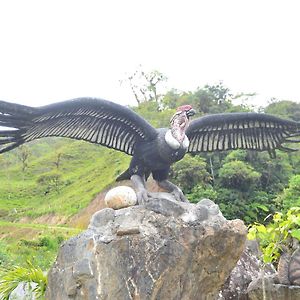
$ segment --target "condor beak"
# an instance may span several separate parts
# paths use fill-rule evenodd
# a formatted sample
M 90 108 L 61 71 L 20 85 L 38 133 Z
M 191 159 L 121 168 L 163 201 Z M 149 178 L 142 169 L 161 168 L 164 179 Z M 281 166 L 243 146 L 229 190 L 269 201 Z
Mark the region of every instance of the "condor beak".
M 191 110 L 187 111 L 187 113 L 186 113 L 188 117 L 194 116 L 196 113 L 197 112 L 193 109 L 189 109 Z

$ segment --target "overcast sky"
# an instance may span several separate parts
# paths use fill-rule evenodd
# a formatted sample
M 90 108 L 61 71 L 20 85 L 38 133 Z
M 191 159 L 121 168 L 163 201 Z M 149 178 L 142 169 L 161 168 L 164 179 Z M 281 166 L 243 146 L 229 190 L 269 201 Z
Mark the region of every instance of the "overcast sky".
M 264 104 L 272 97 L 300 102 L 299 82 L 300 58 L 300 32 L 299 1 L 237 0 L 177 1 L 159 0 L 143 1 L 119 0 L 94 1 L 86 0 L 33 0 L 11 1 L 0 0 L 0 99 L 35 106 L 82 96 L 100 97 L 124 104 L 133 104 L 134 100 L 128 87 L 119 83 L 128 73 L 132 73 L 140 64 L 148 71 L 155 69 L 163 73 L 169 78 L 167 87 L 186 91 L 221 81 L 235 93 L 242 92 L 256 92 L 255 104 L 260 105 Z

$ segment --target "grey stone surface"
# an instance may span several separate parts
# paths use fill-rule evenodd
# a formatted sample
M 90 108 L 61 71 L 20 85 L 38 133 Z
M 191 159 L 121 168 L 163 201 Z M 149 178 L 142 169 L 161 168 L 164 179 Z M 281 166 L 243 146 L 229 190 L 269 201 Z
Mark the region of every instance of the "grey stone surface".
M 251 282 L 248 288 L 248 299 L 251 300 L 274 299 L 279 300 L 300 300 L 300 286 L 293 286 L 280 284 L 276 283 L 277 278 L 273 276 L 263 276 L 265 277 L 260 277 L 256 279 Z
M 259 250 L 258 242 L 254 241 L 247 241 L 243 252 L 235 267 L 226 281 L 221 290 L 218 297 L 218 300 L 228 300 L 232 299 L 247 300 L 248 298 L 248 287 L 251 282 L 261 276 L 262 270 L 262 264 L 260 259 L 261 253 Z M 264 271 L 266 276 L 275 275 L 277 270 L 271 265 L 266 265 Z
M 280 257 L 277 269 L 278 269 L 278 273 L 279 283 L 283 284 L 284 285 L 300 285 L 300 249 L 298 245 L 297 246 L 296 250 L 285 247 L 283 252 Z
M 115 216 L 115 210 L 111 208 L 105 208 L 95 213 L 92 217 L 90 223 L 90 228 L 97 228 L 102 227 L 107 225 L 108 223 L 113 221 Z
M 47 299 L 87 299 L 94 300 L 98 299 L 119 300 L 135 299 L 143 300 L 176 299 L 180 300 L 195 299 L 216 299 L 218 292 L 238 260 L 243 250 L 246 237 L 246 228 L 241 220 L 226 221 L 213 202 L 204 202 L 200 205 L 175 202 L 171 199 L 162 199 L 158 197 L 149 201 L 149 206 L 136 206 L 118 210 L 113 215 L 109 212 L 98 212 L 92 219 L 88 230 L 64 243 L 48 277 L 49 282 L 46 295 Z M 106 221 L 95 221 L 102 213 Z M 157 200 L 159 203 L 150 203 Z

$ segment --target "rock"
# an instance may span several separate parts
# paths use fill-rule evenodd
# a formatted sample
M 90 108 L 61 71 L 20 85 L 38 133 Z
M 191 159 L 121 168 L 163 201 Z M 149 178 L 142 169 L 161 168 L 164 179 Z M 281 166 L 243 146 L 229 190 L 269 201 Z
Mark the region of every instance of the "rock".
M 104 200 L 107 206 L 114 209 L 118 209 L 135 205 L 137 202 L 137 197 L 135 192 L 131 187 L 125 186 L 119 186 L 110 190 L 106 195 Z
M 261 254 L 257 241 L 249 241 L 249 239 L 246 243 L 245 248 L 242 254 L 235 267 L 226 281 L 219 294 L 218 300 L 237 299 L 242 300 L 248 300 L 248 287 L 251 282 L 261 276 L 261 262 L 260 258 Z M 269 276 L 276 274 L 275 268 L 271 265 L 267 265 L 265 268 L 265 275 Z
M 125 300 L 134 299 L 147 300 L 180 299 L 184 300 L 193 299 L 215 299 L 218 292 L 238 260 L 243 250 L 247 231 L 242 221 L 238 220 L 229 221 L 224 218 L 213 202 L 204 202 L 200 205 L 174 202 L 172 198 L 162 200 L 157 194 L 156 200 L 152 199 L 146 206 L 134 206 L 117 210 L 113 215 L 110 211 L 98 212 L 93 216 L 88 230 L 64 243 L 54 264 L 48 275 L 47 299 L 91 299 Z M 105 221 L 101 222 L 101 213 Z
M 289 279 L 292 285 L 300 285 L 300 248 L 296 249 L 298 250 L 295 250 L 291 257 L 289 265 Z
M 285 285 L 290 285 L 291 283 L 289 279 L 289 266 L 291 255 L 291 254 L 285 251 L 283 251 L 280 256 L 280 257 L 277 268 L 278 274 L 279 283 Z
M 102 227 L 107 225 L 108 223 L 113 221 L 115 216 L 115 211 L 111 208 L 105 208 L 97 212 L 92 216 L 89 227 L 92 228 L 97 228 Z
M 248 288 L 248 299 L 251 300 L 271 299 L 282 300 L 296 300 L 300 299 L 300 286 L 292 286 L 280 284 L 276 283 L 278 279 L 274 276 L 265 276 L 264 278 L 260 277 L 256 279 L 251 282 Z
M 278 274 L 279 282 L 284 285 L 300 285 L 300 248 L 298 248 L 292 253 L 290 253 L 289 249 L 285 247 L 280 257 L 277 269 L 278 270 Z

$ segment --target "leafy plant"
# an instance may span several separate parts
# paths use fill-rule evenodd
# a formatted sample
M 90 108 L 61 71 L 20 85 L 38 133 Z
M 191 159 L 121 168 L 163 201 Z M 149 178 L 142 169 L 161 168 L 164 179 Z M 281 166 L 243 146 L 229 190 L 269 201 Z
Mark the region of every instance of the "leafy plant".
M 211 175 L 207 172 L 206 167 L 206 163 L 204 159 L 200 157 L 193 157 L 190 155 L 186 155 L 182 160 L 174 164 L 171 172 L 171 176 L 172 180 L 182 188 L 184 192 L 190 192 L 195 185 L 203 185 L 211 181 Z
M 226 187 L 230 188 L 234 188 L 240 190 L 245 191 L 250 189 L 251 185 L 256 183 L 260 177 L 260 174 L 254 170 L 254 168 L 244 162 L 239 160 L 236 160 L 225 163 L 219 171 L 220 182 Z
M 248 237 L 250 240 L 257 239 L 260 245 L 263 255 L 263 261 L 266 263 L 277 263 L 281 253 L 284 250 L 291 249 L 293 244 L 293 239 L 300 241 L 300 207 L 295 207 L 290 209 L 289 209 L 287 213 L 285 214 L 278 212 L 274 214 L 271 222 L 267 225 L 256 223 L 249 226 Z
M 207 198 L 215 202 L 218 197 L 218 192 L 210 185 L 203 185 L 199 184 L 194 187 L 191 192 L 187 195 L 190 202 L 195 203 L 204 198 Z
M 27 267 L 16 266 L 10 267 L 0 267 L 0 300 L 9 300 L 10 296 L 20 283 L 23 283 L 28 291 L 32 291 L 36 299 L 42 299 L 45 293 L 47 284 L 47 277 L 40 268 L 35 267 L 31 262 L 27 261 Z
M 55 190 L 58 194 L 60 191 L 61 187 L 63 184 L 63 182 L 61 178 L 62 177 L 61 173 L 54 171 L 50 172 L 49 172 L 42 175 L 37 179 L 37 183 L 42 185 L 46 187 L 45 193 L 49 193 L 51 190 Z
M 279 195 L 276 199 L 276 202 L 285 210 L 293 206 L 300 206 L 300 175 L 296 175 L 292 177 L 291 178 L 288 187 L 284 189 L 283 193 Z

